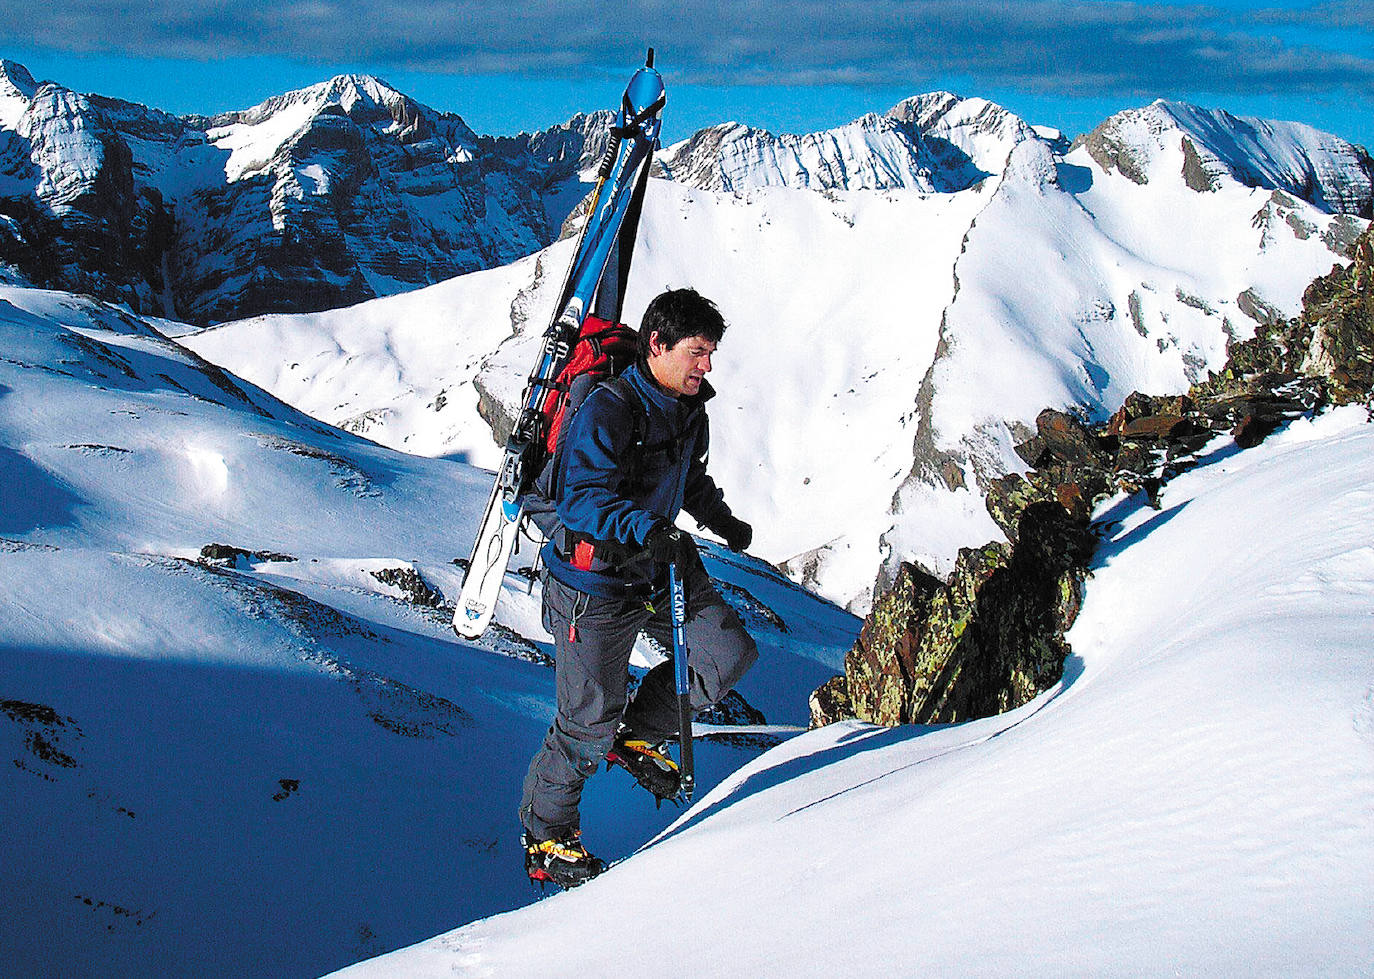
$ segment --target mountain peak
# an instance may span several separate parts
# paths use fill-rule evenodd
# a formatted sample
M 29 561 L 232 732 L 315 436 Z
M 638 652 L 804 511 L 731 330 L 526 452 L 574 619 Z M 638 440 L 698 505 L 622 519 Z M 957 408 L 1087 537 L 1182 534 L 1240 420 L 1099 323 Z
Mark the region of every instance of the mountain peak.
M 19 63 L 8 59 L 0 59 L 0 96 L 31 98 L 37 89 L 38 84 L 26 67 Z
M 1111 116 L 1079 141 L 1105 170 L 1115 170 L 1137 183 L 1146 185 L 1157 168 L 1181 166 L 1187 185 L 1199 193 L 1218 190 L 1227 179 L 1243 186 L 1285 191 L 1329 212 L 1370 217 L 1374 207 L 1374 161 L 1363 147 L 1301 123 L 1237 116 L 1220 109 L 1209 109 L 1182 102 L 1160 99 L 1143 108 L 1129 109 Z
M 402 101 L 407 102 L 414 101 L 379 77 L 368 74 L 340 74 L 306 91 L 316 91 L 345 103 L 344 107 L 349 108 L 348 102 L 367 101 L 384 105 Z
M 275 96 L 248 109 L 233 111 L 216 116 L 209 122 L 213 128 L 234 125 L 257 125 L 287 112 L 311 117 L 329 113 L 342 114 L 361 122 L 374 123 L 387 116 L 402 126 L 410 125 L 418 116 L 437 114 L 404 94 L 376 76 L 364 74 L 340 74 L 322 82 Z
M 0 128 L 11 129 L 16 128 L 22 115 L 28 108 L 39 86 L 27 69 L 21 64 L 4 58 L 0 63 Z

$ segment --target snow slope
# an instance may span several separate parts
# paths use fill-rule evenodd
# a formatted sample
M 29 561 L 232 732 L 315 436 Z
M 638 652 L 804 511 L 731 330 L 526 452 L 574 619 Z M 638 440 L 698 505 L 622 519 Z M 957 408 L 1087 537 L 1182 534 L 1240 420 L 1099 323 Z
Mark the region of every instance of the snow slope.
M 1117 500 L 1100 515 L 1111 525 L 1070 640 L 1075 649 L 1062 684 L 1013 714 L 951 727 L 878 729 L 851 722 L 809 733 L 766 754 L 722 783 L 651 844 L 584 887 L 341 972 L 341 976 L 547 976 L 550 961 L 569 974 L 757 976 L 888 974 L 1366 974 L 1374 945 L 1374 665 L 1368 653 L 1374 586 L 1374 427 L 1364 409 L 1350 408 L 1294 425 L 1251 452 L 1219 440 L 1200 468 L 1171 482 L 1157 512 L 1132 499 Z M 670 922 L 651 944 L 625 938 L 626 909 L 662 908 L 669 892 Z
M 3 287 L 0 291 L 0 799 L 0 973 L 36 976 L 312 976 L 533 899 L 522 874 L 515 813 L 522 775 L 553 714 L 550 643 L 538 624 L 539 591 L 512 573 L 495 628 L 478 645 L 455 641 L 449 626 L 461 573 L 449 562 L 466 551 L 491 482 L 489 474 L 460 463 L 405 455 L 326 426 L 208 364 L 126 311 L 66 294 Z M 808 690 L 837 670 L 858 623 L 753 560 L 710 553 L 708 565 L 761 644 L 761 663 L 739 690 L 774 726 L 805 723 Z M 671 819 L 623 776 L 595 779 L 585 817 L 609 857 L 629 853 Z M 717 739 L 698 751 L 702 786 L 712 786 L 760 750 L 759 744 Z M 195 558 L 211 542 L 243 549 L 217 566 Z M 409 601 L 400 575 L 419 575 L 419 598 L 450 602 L 439 609 Z M 645 646 L 638 662 L 655 663 L 659 653 Z

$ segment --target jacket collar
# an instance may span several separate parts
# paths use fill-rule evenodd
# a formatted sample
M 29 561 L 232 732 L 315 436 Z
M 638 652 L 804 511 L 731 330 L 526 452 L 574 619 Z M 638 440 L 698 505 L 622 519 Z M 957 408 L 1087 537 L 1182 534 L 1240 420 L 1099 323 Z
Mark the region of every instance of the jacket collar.
M 633 373 L 632 381 L 640 390 L 660 408 L 665 411 L 670 411 L 680 408 L 685 411 L 703 405 L 717 394 L 707 378 L 703 378 L 698 394 L 681 397 L 675 397 L 667 392 L 654 379 L 645 359 L 641 358 L 627 370 L 626 375 Z

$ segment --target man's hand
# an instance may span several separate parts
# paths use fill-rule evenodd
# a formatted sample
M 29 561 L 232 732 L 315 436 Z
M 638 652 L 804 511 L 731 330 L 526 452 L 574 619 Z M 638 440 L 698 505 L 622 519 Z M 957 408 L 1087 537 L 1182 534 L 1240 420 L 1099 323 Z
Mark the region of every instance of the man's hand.
M 664 521 L 656 525 L 649 535 L 645 543 L 645 549 L 656 562 L 665 564 L 679 562 L 695 549 L 691 536 Z
M 742 552 L 748 548 L 752 542 L 753 532 L 751 525 L 730 514 L 720 521 L 718 525 L 712 528 L 717 534 L 723 538 L 728 548 L 735 552 Z

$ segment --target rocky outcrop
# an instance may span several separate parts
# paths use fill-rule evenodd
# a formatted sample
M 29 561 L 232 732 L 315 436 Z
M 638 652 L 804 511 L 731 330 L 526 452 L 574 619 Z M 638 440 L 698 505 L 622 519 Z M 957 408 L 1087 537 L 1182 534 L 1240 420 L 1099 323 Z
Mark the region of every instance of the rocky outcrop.
M 0 61 L 0 98 L 6 104 L 0 138 L 0 259 L 21 279 L 61 290 L 94 294 L 139 308 L 153 308 L 166 286 L 162 258 L 174 237 L 172 215 L 159 191 L 136 181 L 132 155 L 127 144 L 92 100 L 50 83 L 38 84 L 20 64 Z
M 1306 398 L 1339 405 L 1367 402 L 1374 384 L 1374 230 L 1366 230 L 1354 243 L 1351 263 L 1313 281 L 1304 292 L 1302 316 L 1295 319 L 1276 322 L 1261 328 L 1253 339 L 1231 345 L 1228 367 L 1199 388 L 1203 397 L 1225 398 L 1228 393 L 1238 389 L 1239 411 L 1248 397 L 1257 401 L 1269 397 L 1270 388 L 1281 392 L 1298 389 Z
M 426 608 L 439 609 L 444 607 L 443 595 L 427 583 L 422 575 L 412 567 L 390 567 L 372 571 L 368 573 L 380 583 L 399 590 L 406 601 L 414 605 Z
M 1078 613 L 1095 540 L 1091 517 L 1098 504 L 1118 493 L 1139 493 L 1154 507 L 1167 480 L 1197 464 L 1198 453 L 1218 435 L 1230 435 L 1241 448 L 1252 447 L 1288 420 L 1330 406 L 1374 401 L 1374 232 L 1368 229 L 1355 244 L 1352 263 L 1314 281 L 1305 292 L 1302 316 L 1261 326 L 1254 339 L 1230 344 L 1227 366 L 1180 396 L 1162 397 L 1133 394 L 1107 421 L 1094 425 L 1061 411 L 1045 410 L 1037 419 L 1035 435 L 1016 446 L 1030 470 L 994 481 L 987 489 L 986 507 L 1008 539 L 960 552 L 953 574 L 943 581 L 915 564 L 902 564 L 893 582 L 879 596 L 845 662 L 845 671 L 811 695 L 813 725 L 851 717 L 882 724 L 955 722 L 998 713 L 1020 706 L 1059 680 L 1069 648 L 1064 637 Z
M 1052 502 L 1036 501 L 1019 511 L 1013 528 L 1018 544 L 990 543 L 981 548 L 961 550 L 952 575 L 944 582 L 915 564 L 903 564 L 892 587 L 876 603 L 846 661 L 844 694 L 855 716 L 881 724 L 954 722 L 1003 712 L 1024 703 L 1059 679 L 1068 649 L 1062 635 L 1072 623 L 1080 605 L 1086 563 L 1093 550 L 1089 528 Z
M 198 562 L 207 566 L 225 569 L 253 570 L 256 565 L 261 563 L 296 562 L 297 558 L 286 554 L 264 550 L 251 550 L 221 543 L 211 543 L 202 547 L 198 558 Z

